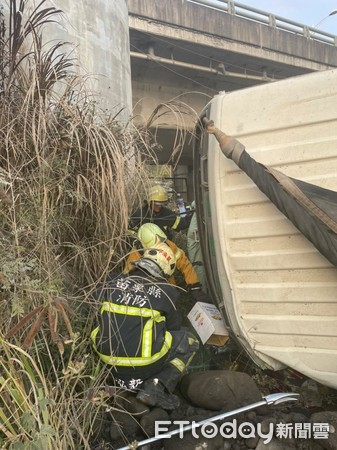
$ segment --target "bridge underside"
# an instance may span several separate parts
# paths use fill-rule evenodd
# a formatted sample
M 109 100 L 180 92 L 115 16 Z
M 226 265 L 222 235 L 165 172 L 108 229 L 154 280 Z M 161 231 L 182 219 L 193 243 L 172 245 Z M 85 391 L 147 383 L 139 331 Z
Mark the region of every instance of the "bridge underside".
M 182 126 L 191 131 L 198 115 L 211 98 L 220 91 L 228 92 L 318 70 L 325 70 L 337 66 L 337 48 L 332 46 L 268 26 L 188 2 L 179 0 L 166 0 L 166 2 L 149 2 L 145 0 L 129 0 L 129 14 L 131 65 L 134 115 L 136 122 L 145 123 L 160 104 L 169 102 L 167 106 L 160 108 L 161 115 L 153 124 L 153 129 L 163 149 L 158 155 L 160 162 L 165 163 L 170 160 L 173 148 L 180 156 L 179 164 L 188 166 L 192 165 L 192 152 L 190 140 L 187 136 L 183 145 L 177 134 L 177 129 Z M 184 103 L 179 114 L 178 102 Z

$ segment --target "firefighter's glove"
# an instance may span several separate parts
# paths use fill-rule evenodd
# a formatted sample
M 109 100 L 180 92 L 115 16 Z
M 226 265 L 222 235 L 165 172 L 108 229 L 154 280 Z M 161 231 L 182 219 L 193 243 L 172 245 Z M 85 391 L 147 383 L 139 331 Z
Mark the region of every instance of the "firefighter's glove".
M 207 295 L 201 290 L 201 284 L 199 283 L 195 283 L 197 284 L 189 285 L 188 290 L 191 294 L 193 298 L 196 302 L 200 302 L 209 303 L 209 299 Z

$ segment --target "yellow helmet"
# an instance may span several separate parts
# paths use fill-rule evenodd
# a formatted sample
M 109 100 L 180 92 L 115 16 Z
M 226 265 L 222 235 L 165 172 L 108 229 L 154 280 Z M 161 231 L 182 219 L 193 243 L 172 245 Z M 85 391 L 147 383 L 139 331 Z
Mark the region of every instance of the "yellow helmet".
M 145 251 L 142 257 L 138 260 L 134 261 L 134 265 L 146 271 L 151 275 L 157 278 L 169 278 L 174 272 L 176 265 L 176 260 L 174 255 L 172 251 L 169 246 L 164 243 L 160 243 L 154 248 L 150 248 Z
M 166 234 L 162 231 L 160 227 L 152 223 L 146 223 L 141 226 L 138 231 L 137 236 L 139 240 L 145 248 L 155 247 L 159 244 L 165 242 L 167 238 Z
M 166 204 L 168 201 L 168 196 L 167 192 L 164 187 L 158 184 L 151 186 L 149 190 L 148 189 L 147 200 L 149 202 L 154 202 L 160 204 Z

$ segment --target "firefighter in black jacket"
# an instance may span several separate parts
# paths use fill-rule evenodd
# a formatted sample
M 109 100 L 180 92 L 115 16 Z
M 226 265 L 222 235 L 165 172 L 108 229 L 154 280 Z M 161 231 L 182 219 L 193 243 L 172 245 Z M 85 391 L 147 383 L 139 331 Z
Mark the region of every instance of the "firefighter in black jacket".
M 132 234 L 136 234 L 139 228 L 142 224 L 150 222 L 155 224 L 161 228 L 169 237 L 172 231 L 181 231 L 188 228 L 190 222 L 191 214 L 184 217 L 178 215 L 173 211 L 165 206 L 168 202 L 168 195 L 165 189 L 160 184 L 156 184 L 151 186 L 147 194 L 147 198 L 142 207 L 136 210 L 131 216 L 129 224 L 129 232 Z
M 112 367 L 116 383 L 124 388 L 138 391 L 137 399 L 150 406 L 158 406 L 171 411 L 179 406 L 179 398 L 172 393 L 198 348 L 199 343 L 192 333 L 180 329 L 181 320 L 175 306 L 179 293 L 175 287 L 167 283 L 166 278 L 173 274 L 175 267 L 174 254 L 164 242 L 153 249 L 146 250 L 142 258 L 134 262 L 136 268 L 127 275 L 112 275 L 94 296 L 103 302 L 99 317 L 99 325 L 93 331 L 91 336 L 96 350 L 102 361 Z

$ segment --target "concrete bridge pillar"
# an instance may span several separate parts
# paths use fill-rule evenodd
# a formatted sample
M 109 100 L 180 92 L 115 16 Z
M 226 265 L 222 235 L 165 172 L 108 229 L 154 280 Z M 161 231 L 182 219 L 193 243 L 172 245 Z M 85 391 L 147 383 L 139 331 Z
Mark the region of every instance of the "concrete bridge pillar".
M 53 7 L 64 12 L 54 17 L 57 23 L 47 23 L 43 29 L 43 43 L 47 52 L 48 46 L 56 44 L 61 40 L 70 44 L 61 48 L 59 52 L 69 52 L 71 58 L 75 58 L 76 69 L 79 74 L 88 76 L 88 88 L 94 93 L 100 94 L 99 100 L 99 106 L 110 111 L 114 115 L 121 111 L 118 117 L 122 122 L 129 119 L 132 108 L 132 99 L 129 36 L 128 11 L 126 0 L 114 0 L 110 2 L 103 0 L 74 2 L 73 0 L 48 0 L 43 4 L 41 9 Z M 36 2 L 32 0 L 26 2 L 24 22 L 36 6 Z M 8 32 L 9 2 L 4 2 L 3 7 L 7 32 Z
M 48 39 L 68 41 L 75 46 L 74 54 L 78 59 L 82 72 L 86 73 L 92 79 L 89 83 L 95 91 L 101 94 L 101 106 L 110 110 L 114 114 L 121 110 L 120 120 L 127 120 L 131 112 L 132 104 L 131 75 L 129 52 L 129 39 L 128 10 L 126 0 L 116 0 L 109 2 L 103 0 L 74 2 L 73 0 L 57 0 L 57 7 L 64 12 L 59 24 L 49 24 L 48 29 Z M 51 6 L 56 6 L 52 0 L 48 0 Z

